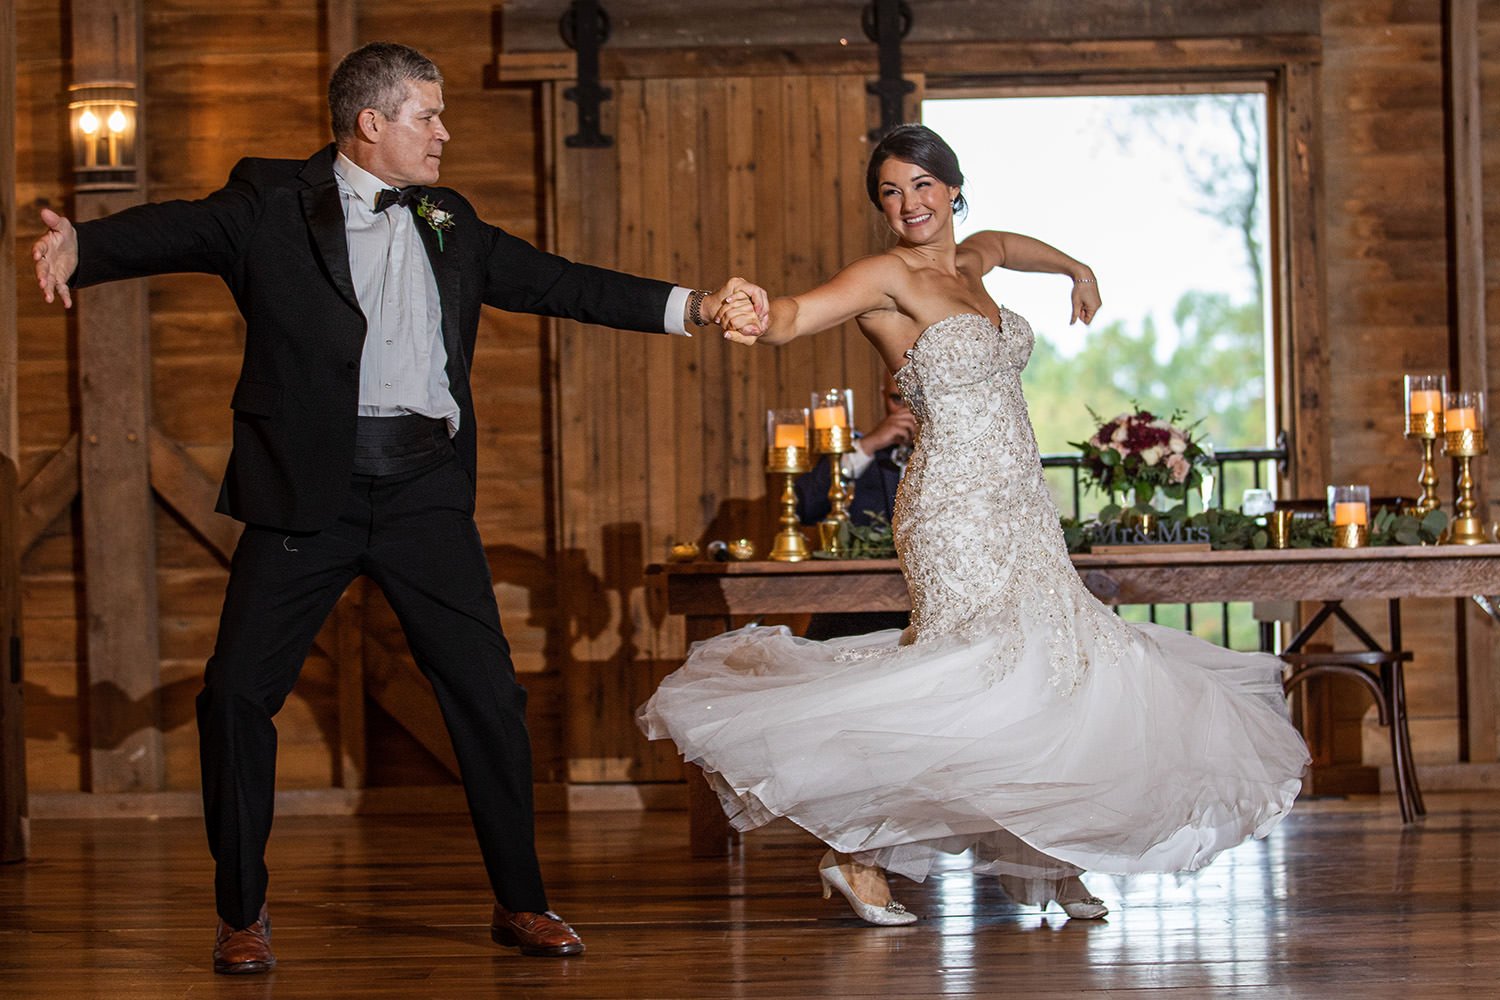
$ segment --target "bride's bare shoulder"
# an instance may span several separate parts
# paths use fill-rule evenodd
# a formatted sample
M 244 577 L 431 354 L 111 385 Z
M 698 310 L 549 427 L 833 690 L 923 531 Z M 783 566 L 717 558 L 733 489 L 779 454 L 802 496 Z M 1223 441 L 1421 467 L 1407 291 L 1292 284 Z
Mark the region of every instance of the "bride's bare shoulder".
M 909 276 L 911 269 L 909 264 L 893 251 L 885 251 L 857 259 L 844 267 L 843 272 L 858 276 L 863 280 L 886 283 L 903 280 Z

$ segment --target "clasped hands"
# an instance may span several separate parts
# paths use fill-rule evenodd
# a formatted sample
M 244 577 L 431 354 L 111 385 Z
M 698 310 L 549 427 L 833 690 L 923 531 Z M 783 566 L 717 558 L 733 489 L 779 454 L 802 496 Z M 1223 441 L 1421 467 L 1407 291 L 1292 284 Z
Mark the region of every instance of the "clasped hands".
M 770 327 L 769 296 L 764 289 L 739 277 L 733 277 L 713 297 L 717 302 L 710 299 L 712 320 L 724 331 L 725 339 L 738 344 L 753 345 Z

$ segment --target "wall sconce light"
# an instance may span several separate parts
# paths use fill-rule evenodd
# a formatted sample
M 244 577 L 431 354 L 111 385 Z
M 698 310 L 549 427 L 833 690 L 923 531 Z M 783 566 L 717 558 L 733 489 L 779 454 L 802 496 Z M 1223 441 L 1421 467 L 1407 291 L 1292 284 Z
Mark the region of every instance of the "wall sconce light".
M 113 190 L 133 188 L 137 185 L 136 164 L 137 107 L 134 87 L 127 83 L 108 82 L 70 85 L 69 116 L 77 190 Z

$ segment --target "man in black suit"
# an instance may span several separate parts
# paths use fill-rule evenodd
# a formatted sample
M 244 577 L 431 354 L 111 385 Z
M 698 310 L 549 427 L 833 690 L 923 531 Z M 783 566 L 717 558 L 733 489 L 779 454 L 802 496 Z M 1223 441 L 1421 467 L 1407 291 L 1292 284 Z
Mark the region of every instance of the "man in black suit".
M 482 305 L 640 331 L 678 333 L 707 324 L 730 296 L 745 295 L 763 310 L 765 292 L 736 278 L 712 293 L 569 262 L 483 222 L 462 195 L 436 185 L 445 142 L 441 73 L 430 60 L 406 46 L 375 42 L 345 57 L 329 82 L 334 143 L 305 161 L 242 159 L 223 188 L 200 200 L 144 205 L 76 227 L 48 210 L 33 256 L 44 297 L 71 305 L 71 287 L 177 271 L 215 273 L 226 282 L 246 322 L 244 360 L 233 398 L 233 447 L 217 508 L 247 525 L 233 558 L 216 644 L 197 703 L 206 824 L 216 867 L 216 973 L 259 973 L 272 968 L 264 854 L 272 822 L 276 741 L 272 718 L 289 695 L 313 638 L 343 590 L 361 573 L 377 581 L 400 618 L 416 663 L 433 684 L 459 760 L 472 817 L 495 897 L 491 936 L 530 955 L 574 956 L 584 950 L 579 936 L 548 907 L 534 846 L 531 761 L 523 689 L 516 681 L 473 514 L 477 439 L 469 370 Z
M 851 525 L 862 526 L 872 524 L 876 515 L 888 523 L 893 515 L 895 495 L 916 430 L 916 421 L 889 371 L 885 374 L 882 387 L 885 416 L 873 429 L 855 440 L 855 451 L 840 457 L 844 479 L 853 481 L 853 498 L 848 511 Z M 804 637 L 819 640 L 892 628 L 906 628 L 910 615 L 899 612 L 848 612 L 813 614 Z M 824 458 L 796 480 L 797 514 L 803 524 L 814 525 L 826 518 L 831 509 L 828 493 L 831 483 L 830 463 Z

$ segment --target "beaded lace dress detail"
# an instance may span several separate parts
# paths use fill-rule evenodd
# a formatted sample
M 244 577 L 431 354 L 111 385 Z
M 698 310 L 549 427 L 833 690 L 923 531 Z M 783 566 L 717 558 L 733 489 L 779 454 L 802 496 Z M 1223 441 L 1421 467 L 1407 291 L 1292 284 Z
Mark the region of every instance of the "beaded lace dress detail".
M 998 679 L 1016 659 L 1023 637 L 1018 630 L 1021 620 L 1046 622 L 1053 684 L 1071 691 L 1089 665 L 1078 631 L 1087 630 L 1096 642 L 1117 643 L 1127 627 L 1086 593 L 1068 557 L 1057 513 L 1043 477 L 1036 442 L 1021 389 L 1021 376 L 1035 340 L 1029 322 L 1002 308 L 999 328 L 977 313 L 956 314 L 929 327 L 907 353 L 908 363 L 894 376 L 918 423 L 917 439 L 907 471 L 897 495 L 893 523 L 896 546 L 908 584 L 913 610 L 907 641 L 996 629 L 1010 634 L 984 665 L 990 680 Z

